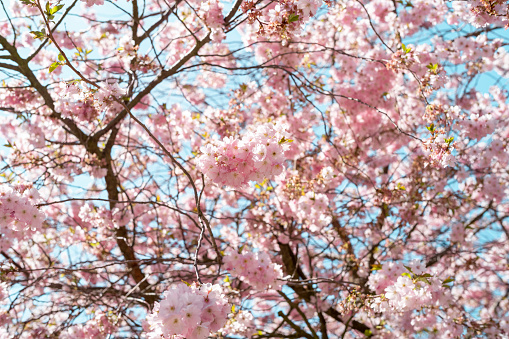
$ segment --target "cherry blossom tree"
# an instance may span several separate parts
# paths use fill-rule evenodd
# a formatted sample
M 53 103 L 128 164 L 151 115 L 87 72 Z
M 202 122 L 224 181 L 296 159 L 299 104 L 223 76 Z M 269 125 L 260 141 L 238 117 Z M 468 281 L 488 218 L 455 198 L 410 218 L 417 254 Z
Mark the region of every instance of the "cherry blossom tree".
M 5 145 L 0 156 L 0 338 L 255 338 L 504 338 L 509 336 L 509 125 L 507 79 L 509 72 L 509 5 L 503 0 L 446 1 L 442 0 L 206 0 L 1 0 L 0 43 L 0 137 Z

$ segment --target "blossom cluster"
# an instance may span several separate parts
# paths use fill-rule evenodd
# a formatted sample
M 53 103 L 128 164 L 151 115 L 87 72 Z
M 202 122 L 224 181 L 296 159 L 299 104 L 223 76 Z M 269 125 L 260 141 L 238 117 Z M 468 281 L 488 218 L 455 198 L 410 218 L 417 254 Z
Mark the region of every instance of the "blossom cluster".
M 382 269 L 377 271 L 376 274 L 371 274 L 368 282 L 370 287 L 370 288 L 374 290 L 377 294 L 381 293 L 394 281 L 403 273 L 406 272 L 405 266 L 401 263 L 388 262 L 384 264 Z M 417 273 L 421 273 L 423 270 L 418 268 L 414 271 Z
M 299 222 L 305 225 L 312 232 L 317 231 L 331 223 L 332 217 L 327 214 L 329 199 L 325 194 L 317 193 L 311 191 L 308 192 L 297 200 L 292 200 L 289 205 L 292 211 L 296 216 Z
M 43 214 L 34 206 L 39 199 L 39 195 L 37 191 L 29 185 L 17 185 L 14 189 L 3 183 L 0 187 L 0 224 L 2 228 L 0 230 L 0 250 L 5 250 L 11 246 L 12 239 L 23 238 L 28 233 L 41 229 L 45 218 Z
M 164 292 L 164 297 L 162 301 L 156 302 L 152 313 L 146 317 L 151 330 L 147 337 L 152 338 L 173 338 L 202 339 L 207 338 L 211 332 L 216 332 L 225 325 L 230 308 L 220 286 L 219 285 L 205 284 L 201 285 L 193 284 L 189 285 L 179 284 Z
M 81 1 L 85 2 L 87 7 L 91 7 L 95 5 L 102 5 L 104 4 L 104 0 L 83 0 Z
M 420 62 L 419 56 L 413 48 L 409 47 L 403 46 L 403 49 L 398 50 L 391 56 L 391 60 L 388 61 L 386 65 L 387 69 L 391 70 L 397 73 L 401 70 L 406 69 L 415 64 L 419 64 Z
M 268 254 L 264 252 L 248 252 L 241 254 L 234 251 L 228 251 L 223 259 L 225 266 L 223 267 L 233 275 L 257 289 L 262 290 L 268 288 L 276 288 L 279 284 L 278 280 L 284 276 L 280 265 L 272 263 Z
M 87 7 L 91 7 L 95 5 L 104 5 L 104 0 L 81 0 L 83 3 L 84 1 Z M 125 0 L 128 2 L 131 0 Z
M 87 204 L 82 206 L 79 212 L 79 217 L 83 222 L 88 224 L 92 227 L 110 229 L 114 229 L 119 228 L 128 224 L 132 220 L 133 216 L 129 210 L 120 210 L 119 208 L 115 208 L 112 212 L 103 206 L 97 207 L 91 204 Z
M 17 80 L 10 80 L 5 87 L 0 88 L 0 104 L 4 107 L 12 107 L 17 110 L 22 111 L 32 111 L 39 107 L 43 104 L 43 100 L 39 97 L 36 94 L 32 89 L 28 88 L 24 88 L 22 82 Z
M 507 12 L 507 6 L 505 5 L 503 0 L 488 1 L 482 0 L 477 0 L 469 2 L 470 12 L 471 16 L 467 18 L 472 25 L 477 28 L 481 27 L 485 27 L 494 22 L 500 21 L 505 23 L 505 29 L 509 26 L 507 23 L 507 16 L 509 15 Z
M 220 42 L 225 38 L 225 34 L 222 30 L 222 26 L 224 25 L 224 18 L 222 12 L 224 5 L 217 0 L 209 0 L 201 3 L 199 13 L 200 17 L 202 17 L 206 24 L 211 30 L 211 37 L 212 41 L 216 42 Z
M 218 141 L 216 145 L 210 143 L 200 149 L 203 154 L 198 160 L 197 168 L 215 183 L 222 186 L 224 185 L 235 188 L 240 188 L 246 186 L 249 181 L 262 181 L 267 178 L 280 174 L 283 170 L 283 165 L 285 160 L 284 154 L 290 147 L 289 142 L 284 131 L 285 127 L 281 125 L 275 125 L 267 123 L 257 127 L 254 132 L 250 132 L 240 139 L 229 137 L 225 137 L 222 141 Z
M 7 324 L 10 320 L 7 311 L 6 313 L 6 309 L 4 306 L 8 304 L 10 300 L 9 297 L 9 287 L 7 283 L 1 281 L 0 286 L 0 327 L 2 327 Z M 3 338 L 1 331 L 0 333 L 0 338 Z
M 427 163 L 434 167 L 441 168 L 450 167 L 454 167 L 455 163 L 455 159 L 452 153 L 454 150 L 449 141 L 448 143 L 444 137 L 443 142 L 437 138 L 431 138 L 422 144 L 427 157 Z
M 286 39 L 290 38 L 293 34 L 298 33 L 304 23 L 314 16 L 323 2 L 320 0 L 291 0 L 278 2 L 274 5 L 269 5 L 262 9 L 257 8 L 255 1 L 247 1 L 243 2 L 242 7 L 243 12 L 248 15 L 248 22 L 252 24 L 259 24 L 259 30 L 257 34 L 269 36 L 278 36 Z
M 130 68 L 130 64 L 133 59 L 136 58 L 137 51 L 139 46 L 135 46 L 132 37 L 128 35 L 124 35 L 119 41 L 119 48 L 117 48 L 117 56 L 120 63 L 120 67 L 118 71 L 120 73 Z M 119 94 L 121 94 L 122 89 L 118 88 L 113 88 L 113 93 L 119 91 Z
M 407 276 L 400 276 L 394 284 L 386 288 L 385 292 L 385 296 L 388 300 L 389 305 L 396 310 L 400 311 L 404 311 L 415 308 L 419 309 L 418 305 L 431 302 L 431 294 L 422 282 L 420 286 L 415 284 L 413 280 Z
M 104 338 L 109 336 L 107 335 L 114 333 L 116 327 L 112 322 L 111 315 L 109 316 L 101 311 L 96 311 L 92 320 L 83 325 L 79 325 L 73 326 L 69 328 L 63 333 L 60 336 L 61 339 L 73 339 L 78 338 L 83 339 L 87 339 Z
M 416 309 L 423 307 L 437 305 L 446 305 L 450 299 L 450 295 L 446 291 L 442 283 L 437 277 L 425 272 L 426 268 L 425 265 L 417 260 L 413 260 L 407 267 L 402 264 L 390 263 L 384 265 L 383 269 L 376 274 L 371 276 L 369 283 L 371 287 L 375 289 L 376 293 L 385 292 L 379 297 L 375 298 L 371 306 L 376 312 L 391 310 L 397 312 L 401 312 Z
M 255 332 L 253 322 L 254 322 L 254 318 L 251 312 L 241 310 L 235 314 L 231 316 L 228 322 L 221 331 L 223 336 L 230 335 L 235 335 L 247 338 L 251 337 L 254 332 Z
M 59 94 L 60 100 L 56 101 L 56 108 L 64 117 L 71 118 L 75 118 L 82 121 L 89 121 L 93 120 L 97 117 L 98 113 L 94 106 L 93 100 L 88 99 L 76 84 L 67 84 L 63 82 L 59 84 L 60 90 Z
M 82 88 L 75 83 L 65 83 L 60 83 L 59 99 L 56 108 L 66 117 L 75 117 L 79 120 L 84 121 L 88 121 L 92 120 L 101 112 L 109 108 L 118 109 L 122 106 L 114 101 L 125 94 L 125 90 L 119 87 L 118 82 L 105 82 L 97 91 L 92 91 L 87 88 Z
M 398 312 L 402 312 L 417 309 L 424 307 L 431 307 L 435 305 L 440 305 L 447 306 L 450 297 L 438 279 L 430 277 L 423 281 L 417 279 L 413 279 L 408 276 L 400 276 L 395 283 L 386 288 L 384 296 L 380 298 L 376 298 L 370 306 L 377 312 L 386 311 L 390 310 Z

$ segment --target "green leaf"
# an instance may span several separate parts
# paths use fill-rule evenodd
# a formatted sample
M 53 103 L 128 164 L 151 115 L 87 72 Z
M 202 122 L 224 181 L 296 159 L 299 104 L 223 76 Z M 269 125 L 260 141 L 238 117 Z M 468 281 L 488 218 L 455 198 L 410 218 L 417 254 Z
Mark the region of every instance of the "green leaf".
M 279 142 L 278 140 L 278 144 L 282 144 L 286 142 L 290 143 L 294 141 L 291 139 L 287 139 L 284 137 L 283 136 Z
M 230 282 L 229 276 L 228 275 L 224 278 L 224 282 Z
M 235 313 L 235 305 L 232 305 L 231 310 L 232 313 Z
M 191 286 L 191 284 L 183 280 L 180 280 L 188 286 Z
M 61 63 L 55 62 L 51 64 L 49 68 L 49 73 L 51 73 L 57 68 L 61 65 L 59 64 Z
M 436 72 L 438 69 L 438 64 L 434 64 L 430 63 L 430 64 L 426 66 L 429 69 Z
M 299 20 L 299 15 L 293 14 L 292 12 L 288 18 L 288 22 L 291 23 Z
M 405 276 L 411 279 L 412 279 L 412 276 L 407 272 L 405 272 L 401 274 L 401 276 Z
M 370 329 L 366 329 L 364 332 L 364 335 L 368 337 L 371 337 L 373 334 L 371 330 Z
M 63 55 L 61 54 L 58 55 L 58 60 L 62 62 L 65 62 L 65 59 Z
M 402 44 L 402 49 L 406 55 L 408 53 L 411 51 L 411 48 L 407 48 L 405 44 Z
M 30 33 L 34 35 L 33 38 L 36 39 L 42 39 L 46 38 L 46 34 L 44 32 L 38 31 L 31 31 Z
M 382 270 L 383 267 L 381 266 L 383 265 L 375 264 L 373 265 L 372 266 L 371 270 L 374 271 L 378 270 Z
M 448 277 L 450 278 L 445 279 L 442 284 L 446 284 L 454 281 L 455 279 L 452 277 Z
M 52 15 L 56 13 L 62 8 L 65 6 L 63 5 L 59 5 L 55 6 L 52 8 L 50 8 L 52 9 L 48 12 Z

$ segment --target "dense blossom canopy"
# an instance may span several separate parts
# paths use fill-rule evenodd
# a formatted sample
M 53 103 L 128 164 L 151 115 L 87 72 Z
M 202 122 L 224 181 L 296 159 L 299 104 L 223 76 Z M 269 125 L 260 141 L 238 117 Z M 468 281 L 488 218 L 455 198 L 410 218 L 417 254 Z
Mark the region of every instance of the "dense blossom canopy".
M 275 0 L 3 0 L 0 18 L 0 139 L 3 145 L 0 156 L 0 338 L 142 338 L 153 339 L 250 338 L 505 338 L 509 336 L 509 123 L 507 80 L 509 72 L 509 6 L 503 0 Z

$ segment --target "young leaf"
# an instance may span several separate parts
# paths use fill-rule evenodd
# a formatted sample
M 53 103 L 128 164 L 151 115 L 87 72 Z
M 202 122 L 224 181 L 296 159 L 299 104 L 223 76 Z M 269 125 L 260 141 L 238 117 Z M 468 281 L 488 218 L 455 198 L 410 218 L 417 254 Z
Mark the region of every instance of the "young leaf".
M 34 35 L 33 38 L 36 39 L 42 39 L 46 38 L 46 36 L 43 32 L 39 31 L 31 31 L 30 33 Z
M 455 137 L 449 137 L 451 138 L 444 139 L 445 143 L 447 143 L 449 145 L 453 142 L 454 138 Z
M 442 284 L 446 284 L 454 281 L 455 279 L 452 277 L 448 277 L 450 278 L 445 279 Z
M 293 14 L 292 12 L 288 18 L 288 22 L 291 23 L 299 20 L 299 15 Z
M 58 12 L 60 9 L 64 7 L 64 5 L 59 5 L 52 7 L 49 13 L 52 15 Z
M 57 68 L 61 65 L 59 64 L 61 63 L 55 62 L 51 64 L 49 68 L 49 73 L 51 73 Z

